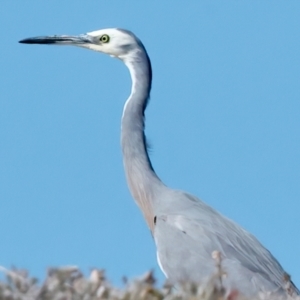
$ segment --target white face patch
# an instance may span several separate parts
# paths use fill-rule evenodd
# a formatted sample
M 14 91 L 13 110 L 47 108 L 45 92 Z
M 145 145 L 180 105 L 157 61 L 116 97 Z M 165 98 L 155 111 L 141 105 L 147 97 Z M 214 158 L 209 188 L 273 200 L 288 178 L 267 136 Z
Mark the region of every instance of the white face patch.
M 94 38 L 95 42 L 94 44 L 90 44 L 84 45 L 84 47 L 107 54 L 113 57 L 117 57 L 123 59 L 129 58 L 131 53 L 130 49 L 137 49 L 140 47 L 138 39 L 131 32 L 117 29 L 115 28 L 111 28 L 109 29 L 104 29 L 86 33 L 88 35 Z M 108 42 L 105 43 L 100 40 L 103 35 L 107 35 L 109 38 Z

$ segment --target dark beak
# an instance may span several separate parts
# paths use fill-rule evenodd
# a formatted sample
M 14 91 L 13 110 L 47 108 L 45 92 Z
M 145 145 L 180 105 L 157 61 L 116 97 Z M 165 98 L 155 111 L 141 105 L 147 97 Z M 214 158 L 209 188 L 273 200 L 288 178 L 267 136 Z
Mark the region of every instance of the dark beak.
M 79 45 L 93 43 L 93 38 L 86 34 L 82 34 L 84 35 L 73 36 L 61 35 L 47 36 L 43 36 L 28 38 L 19 41 L 19 43 L 28 44 L 50 44 L 71 45 Z

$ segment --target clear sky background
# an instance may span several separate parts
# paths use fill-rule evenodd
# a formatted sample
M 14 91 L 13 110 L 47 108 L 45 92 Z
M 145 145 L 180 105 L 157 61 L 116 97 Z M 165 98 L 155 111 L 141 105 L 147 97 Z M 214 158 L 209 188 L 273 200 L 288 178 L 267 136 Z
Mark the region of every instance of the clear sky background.
M 0 265 L 26 268 L 34 275 L 42 279 L 48 266 L 77 265 L 85 271 L 92 267 L 105 268 L 110 279 L 117 284 L 123 275 L 133 277 L 153 268 L 161 281 L 163 277 L 157 265 L 154 243 L 140 212 L 131 197 L 124 176 L 120 146 L 120 121 L 124 102 L 129 95 L 131 84 L 128 70 L 120 61 L 98 53 L 78 48 L 18 44 L 19 39 L 40 35 L 65 34 L 78 34 L 109 27 L 119 27 L 131 30 L 144 42 L 152 61 L 154 78 L 150 104 L 147 110 L 147 136 L 152 145 L 151 158 L 156 171 L 166 184 L 194 194 L 253 233 L 272 252 L 300 287 L 300 225 L 299 221 L 300 193 L 300 1 L 198 1 L 48 1 L 29 0 L 25 1 L 2 1 L 0 13 L 1 42 L 0 71 L 0 238 Z

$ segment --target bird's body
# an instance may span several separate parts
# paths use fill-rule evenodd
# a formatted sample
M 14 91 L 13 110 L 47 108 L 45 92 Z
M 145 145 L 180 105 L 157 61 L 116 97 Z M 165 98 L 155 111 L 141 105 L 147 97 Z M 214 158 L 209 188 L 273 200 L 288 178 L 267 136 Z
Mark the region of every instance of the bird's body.
M 105 29 L 78 36 L 56 36 L 31 38 L 20 41 L 24 43 L 51 44 L 71 44 L 102 52 L 121 59 L 129 69 L 132 80 L 131 94 L 125 104 L 122 119 L 121 141 L 126 177 L 131 192 L 142 212 L 155 240 L 158 262 L 162 270 L 171 282 L 175 283 L 187 281 L 202 282 L 208 279 L 215 271 L 215 263 L 211 253 L 218 250 L 222 256 L 222 267 L 227 275 L 222 283 L 229 289 L 237 289 L 246 295 L 253 295 L 261 291 L 279 291 L 284 292 L 286 283 L 284 279 L 285 273 L 282 267 L 269 251 L 260 244 L 256 238 L 232 221 L 221 215 L 206 204 L 195 197 L 184 192 L 171 189 L 165 186 L 153 170 L 147 151 L 144 129 L 144 112 L 148 102 L 151 88 L 152 73 L 150 60 L 143 45 L 135 35 L 128 31 L 120 29 Z M 299 294 L 298 289 L 290 282 L 291 293 Z
M 215 262 L 211 254 L 217 250 L 222 254 L 222 267 L 228 276 L 223 279 L 223 283 L 227 288 L 241 290 L 248 295 L 255 294 L 259 291 L 273 291 L 283 287 L 284 270 L 270 252 L 261 245 L 256 238 L 238 225 L 220 214 L 204 203 L 193 196 L 180 191 L 171 191 L 170 207 L 166 207 L 157 215 L 154 236 L 158 251 L 157 254 L 162 268 L 167 277 L 173 282 L 190 281 L 200 281 L 207 280 L 215 271 Z

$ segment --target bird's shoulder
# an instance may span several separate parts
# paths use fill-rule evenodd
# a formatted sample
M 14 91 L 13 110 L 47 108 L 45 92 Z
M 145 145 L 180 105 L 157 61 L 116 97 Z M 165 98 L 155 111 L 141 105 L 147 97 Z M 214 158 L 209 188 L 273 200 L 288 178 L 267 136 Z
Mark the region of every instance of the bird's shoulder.
M 253 273 L 261 274 L 265 279 L 277 282 L 278 285 L 283 282 L 284 271 L 279 263 L 267 249 L 251 234 L 233 221 L 222 215 L 205 203 L 196 197 L 185 192 L 176 190 L 169 194 L 173 198 L 169 200 L 169 207 L 164 205 L 156 217 L 156 222 L 154 234 L 156 239 L 166 238 L 166 232 L 169 238 L 180 240 L 179 236 L 183 237 L 186 244 L 191 248 L 196 249 L 195 255 L 199 255 L 206 256 L 207 258 L 211 257 L 211 253 L 216 250 L 220 251 L 225 260 L 237 263 Z

